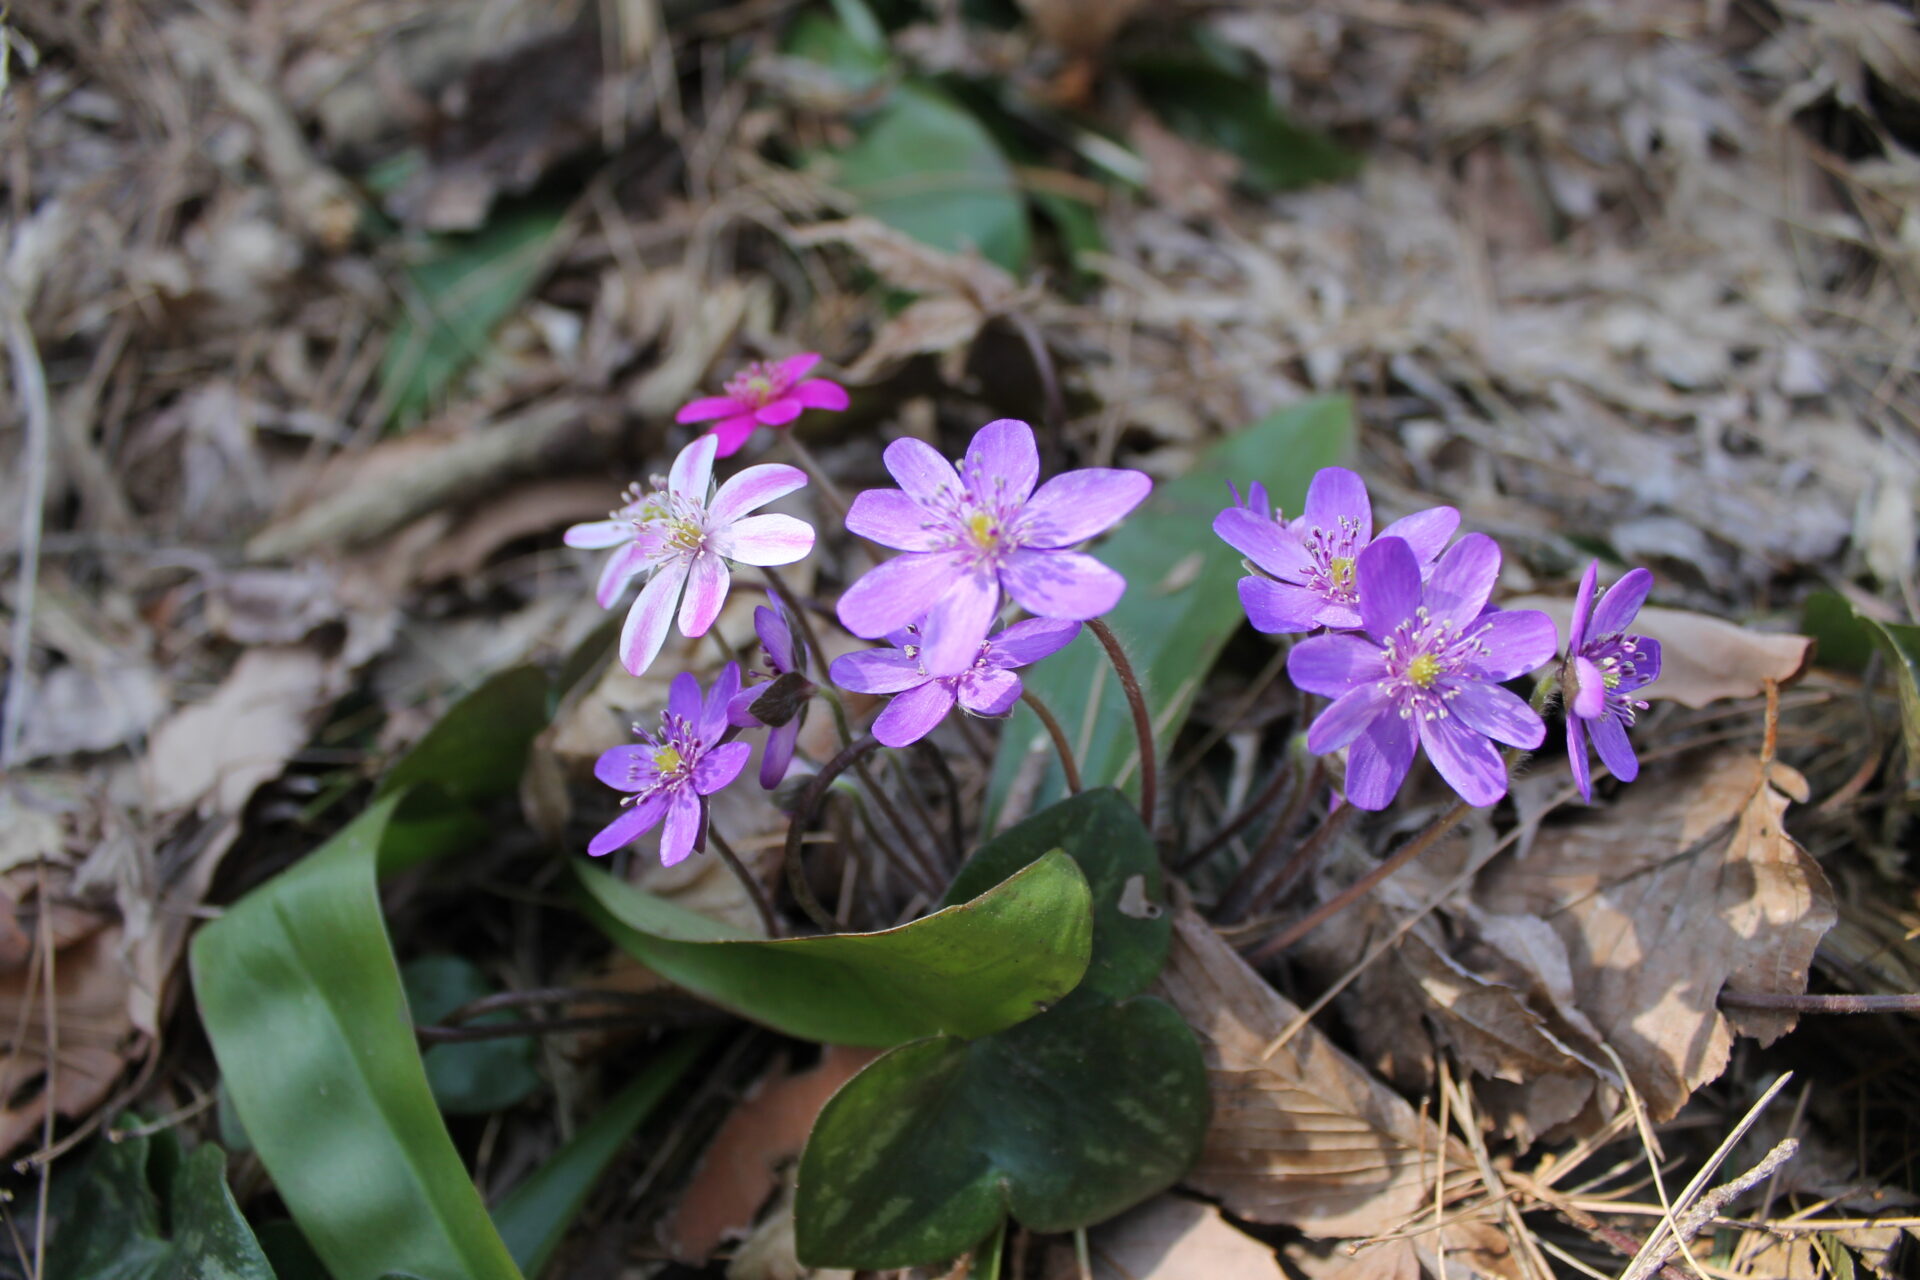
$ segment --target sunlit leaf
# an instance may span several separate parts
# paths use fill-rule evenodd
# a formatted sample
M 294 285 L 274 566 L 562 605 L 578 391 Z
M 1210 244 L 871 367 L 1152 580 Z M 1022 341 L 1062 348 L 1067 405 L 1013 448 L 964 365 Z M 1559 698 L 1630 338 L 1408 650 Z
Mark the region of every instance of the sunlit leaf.
M 750 937 L 583 865 L 577 869 L 589 913 L 617 944 L 655 971 L 724 1008 L 798 1038 L 848 1045 L 889 1046 L 933 1034 L 983 1035 L 1031 1017 L 1071 991 L 1087 970 L 1092 934 L 1088 883 L 1073 860 L 1055 852 L 973 898 L 889 931 L 771 940 Z

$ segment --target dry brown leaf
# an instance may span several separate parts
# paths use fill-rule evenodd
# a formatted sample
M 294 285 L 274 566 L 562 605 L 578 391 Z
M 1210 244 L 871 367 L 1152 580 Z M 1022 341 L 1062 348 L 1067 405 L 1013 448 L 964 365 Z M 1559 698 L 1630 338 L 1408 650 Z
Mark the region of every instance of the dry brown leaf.
M 872 380 L 876 374 L 893 361 L 917 354 L 947 352 L 970 343 L 989 317 L 973 300 L 958 295 L 944 294 L 916 300 L 886 322 L 875 334 L 867 349 L 847 372 L 847 379 L 858 385 Z
M 1088 1242 L 1094 1280 L 1281 1280 L 1283 1274 L 1273 1249 L 1229 1224 L 1216 1206 L 1165 1193 L 1091 1230 Z M 1049 1255 L 1045 1280 L 1080 1280 L 1071 1246 L 1056 1245 Z
M 505 544 L 573 522 L 602 518 L 620 503 L 617 488 L 607 481 L 573 479 L 528 483 L 476 507 L 429 550 L 418 570 L 422 582 L 473 574 Z
M 1632 628 L 1636 633 L 1658 640 L 1662 647 L 1662 669 L 1659 679 L 1644 688 L 1642 696 L 1654 700 L 1669 700 L 1696 709 L 1720 699 L 1758 696 L 1769 679 L 1781 684 L 1801 671 L 1812 640 L 1805 636 L 1757 631 L 1699 613 L 1653 606 L 1642 608 Z M 1537 609 L 1550 614 L 1564 635 L 1572 616 L 1572 600 L 1560 597 L 1526 596 L 1505 603 L 1503 607 Z
M 1128 20 L 1145 5 L 1145 0 L 1019 0 L 1020 6 L 1036 30 L 1049 42 L 1069 53 L 1084 56 L 1096 54 L 1108 44 Z
M 728 1235 L 745 1235 L 780 1182 L 780 1167 L 797 1157 L 821 1108 L 839 1087 L 880 1054 L 878 1050 L 828 1046 L 817 1066 L 799 1074 L 786 1074 L 784 1059 L 778 1062 L 734 1109 L 713 1139 L 675 1209 L 668 1231 L 668 1246 L 675 1259 L 702 1264 Z
M 1421 1280 L 1424 1274 L 1418 1250 L 1411 1239 L 1401 1238 L 1366 1247 L 1352 1254 L 1344 1246 L 1328 1250 L 1303 1241 L 1290 1245 L 1283 1253 L 1294 1269 L 1310 1280 Z
M 150 738 L 146 767 L 156 813 L 198 806 L 204 812 L 239 813 L 257 786 L 279 775 L 289 758 L 308 741 L 315 715 L 338 694 L 334 667 L 306 648 L 264 648 L 248 649 L 209 700 L 182 708 L 158 726 Z
M 0 1068 L 0 1154 L 41 1132 L 49 1098 L 58 1114 L 72 1118 L 85 1115 L 104 1100 L 141 1043 L 128 1013 L 128 973 L 121 956 L 122 932 L 116 924 L 98 928 L 70 946 L 55 946 L 52 1038 L 49 1034 L 44 980 L 38 955 L 17 969 L 0 974 L 0 1032 L 6 1046 Z M 49 1067 L 49 1044 L 57 1042 L 58 1050 Z
M 1620 1059 L 1657 1120 L 1671 1118 L 1694 1090 L 1723 1071 L 1735 1031 L 1772 1040 L 1792 1026 L 1792 1017 L 1770 1013 L 1721 1014 L 1716 1003 L 1721 990 L 1803 993 L 1816 943 L 1836 919 L 1831 892 L 1819 867 L 1785 832 L 1780 821 L 1791 797 L 1805 800 L 1805 782 L 1791 768 L 1727 750 L 1693 762 L 1673 762 L 1649 774 L 1591 822 L 1543 830 L 1527 858 L 1506 864 L 1483 878 L 1476 899 L 1493 912 L 1537 914 L 1550 921 L 1567 946 L 1577 1004 Z
M 96 667 L 70 664 L 54 668 L 32 685 L 18 756 L 21 762 L 76 753 L 105 751 L 129 742 L 144 734 L 167 708 L 166 686 L 157 672 L 139 655 L 121 654 Z
M 1268 1057 L 1267 1050 L 1300 1012 L 1254 971 L 1189 906 L 1177 911 L 1171 958 L 1155 989 L 1177 1008 L 1202 1039 L 1213 1098 L 1213 1114 L 1201 1156 L 1185 1182 L 1218 1199 L 1235 1215 L 1257 1222 L 1294 1225 L 1313 1237 L 1354 1237 L 1386 1232 L 1431 1205 L 1441 1139 L 1437 1129 L 1309 1024 Z M 1449 1177 L 1462 1174 L 1469 1157 L 1457 1142 L 1446 1142 Z
M 854 1280 L 857 1272 L 840 1269 L 809 1269 L 798 1262 L 793 1211 L 793 1186 L 790 1176 L 782 1187 L 780 1198 L 728 1259 L 726 1270 L 727 1280 Z

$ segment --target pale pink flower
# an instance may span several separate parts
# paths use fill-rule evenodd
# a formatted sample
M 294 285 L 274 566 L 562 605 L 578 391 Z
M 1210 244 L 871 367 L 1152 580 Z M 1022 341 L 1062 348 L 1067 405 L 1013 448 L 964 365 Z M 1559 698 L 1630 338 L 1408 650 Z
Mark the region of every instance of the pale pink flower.
M 813 547 L 816 532 L 806 522 L 787 514 L 749 514 L 767 503 L 803 487 L 808 481 L 800 469 L 776 463 L 746 467 L 709 494 L 717 440 L 712 434 L 700 436 L 678 454 L 664 482 L 657 477 L 651 490 L 629 489 L 627 504 L 605 520 L 575 525 L 564 536 L 569 547 L 614 550 L 600 576 L 596 596 L 602 607 L 611 607 L 633 576 L 650 575 L 628 614 L 620 640 L 620 657 L 628 672 L 642 675 L 659 653 L 678 604 L 679 630 L 689 638 L 703 636 L 722 608 L 730 585 L 728 562 L 757 566 L 785 565 L 803 558 Z
M 693 400 L 677 412 L 676 421 L 684 424 L 719 419 L 708 431 L 719 441 L 718 457 L 729 457 L 741 448 L 757 426 L 782 427 L 792 422 L 806 409 L 846 410 L 849 400 L 845 389 L 828 379 L 803 377 L 822 358 L 816 353 L 801 353 L 780 361 L 754 362 L 726 382 L 724 395 Z

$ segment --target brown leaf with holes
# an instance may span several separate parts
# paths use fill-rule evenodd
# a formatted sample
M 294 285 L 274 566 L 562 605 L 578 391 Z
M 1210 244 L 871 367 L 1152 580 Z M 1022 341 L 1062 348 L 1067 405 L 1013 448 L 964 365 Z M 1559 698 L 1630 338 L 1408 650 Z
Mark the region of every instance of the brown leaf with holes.
M 1267 983 L 1191 908 L 1183 905 L 1177 913 L 1171 957 L 1154 990 L 1176 1006 L 1203 1041 L 1214 1106 L 1204 1149 L 1184 1182 L 1219 1200 L 1231 1213 L 1256 1222 L 1295 1225 L 1310 1236 L 1359 1237 L 1386 1232 L 1431 1206 L 1442 1142 L 1438 1130 L 1309 1024 L 1269 1056 L 1268 1049 L 1301 1012 Z M 1445 1143 L 1449 1192 L 1461 1192 L 1469 1156 L 1456 1141 Z
M 1819 865 L 1785 832 L 1781 820 L 1791 799 L 1806 799 L 1806 781 L 1786 765 L 1730 750 L 1654 766 L 1611 807 L 1584 823 L 1542 830 L 1527 858 L 1504 864 L 1483 877 L 1475 898 L 1490 911 L 1537 914 L 1551 923 L 1567 946 L 1577 1005 L 1619 1057 L 1657 1121 L 1674 1116 L 1694 1089 L 1722 1073 L 1736 1032 L 1773 1040 L 1793 1026 L 1792 1015 L 1743 1011 L 1724 1015 L 1716 1005 L 1722 989 L 1767 993 L 1804 993 L 1813 950 L 1835 919 L 1833 896 Z
M 1641 696 L 1653 700 L 1674 701 L 1695 709 L 1721 699 L 1758 696 L 1768 680 L 1781 684 L 1798 674 L 1806 662 L 1811 640 L 1804 636 L 1760 631 L 1691 611 L 1650 606 L 1642 608 L 1633 624 L 1633 632 L 1659 641 L 1662 647 L 1662 670 L 1658 679 L 1643 689 Z M 1572 615 L 1572 600 L 1561 597 L 1527 596 L 1503 603 L 1506 609 L 1538 609 L 1550 615 L 1564 636 Z

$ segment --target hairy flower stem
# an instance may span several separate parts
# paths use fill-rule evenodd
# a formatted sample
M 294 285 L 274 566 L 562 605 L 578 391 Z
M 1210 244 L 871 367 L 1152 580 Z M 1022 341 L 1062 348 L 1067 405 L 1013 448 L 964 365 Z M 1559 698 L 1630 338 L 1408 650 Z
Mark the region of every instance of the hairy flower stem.
M 1152 832 L 1157 802 L 1157 768 L 1154 752 L 1154 736 L 1152 722 L 1138 678 L 1118 639 L 1103 620 L 1090 619 L 1085 624 L 1105 650 L 1119 678 L 1132 715 L 1140 762 L 1140 812 L 1143 824 Z
M 751 898 L 769 938 L 780 938 L 783 931 L 763 886 L 747 868 L 714 826 L 710 822 L 707 833 L 708 839 Z
M 1054 447 L 1058 447 L 1058 433 L 1064 428 L 1067 418 L 1066 405 L 1054 362 L 1042 336 L 1032 320 L 1016 309 L 1006 314 L 1027 348 L 1042 388 L 1046 413 L 1046 425 L 1051 428 L 1055 438 Z
M 1288 784 L 1296 780 L 1298 770 L 1290 756 L 1274 773 L 1266 786 L 1200 846 L 1173 866 L 1177 873 L 1189 871 L 1224 846 L 1277 801 L 1284 792 L 1289 799 L 1276 822 L 1290 828 L 1311 788 L 1303 785 L 1288 793 Z M 1258 854 L 1241 873 L 1241 877 L 1248 876 L 1258 858 Z M 1267 844 L 1276 839 L 1270 833 Z
M 1081 777 L 1072 747 L 1063 728 L 1051 711 L 1029 688 L 1023 688 L 1021 698 L 1040 720 L 1051 739 L 1060 760 L 1070 794 L 1079 794 L 1082 789 Z
M 806 879 L 802 851 L 805 832 L 816 816 L 820 805 L 832 784 L 840 775 L 880 746 L 877 740 L 868 736 L 844 748 L 817 773 L 801 795 L 786 835 L 783 860 L 790 891 L 807 916 L 819 927 L 828 932 L 836 931 L 838 926 L 832 916 L 825 911 Z
M 1250 964 L 1256 964 L 1290 947 L 1313 930 L 1360 898 L 1403 866 L 1429 849 L 1466 816 L 1472 807 L 1463 800 L 1456 800 L 1439 818 L 1368 872 L 1330 900 L 1252 951 L 1246 958 Z

